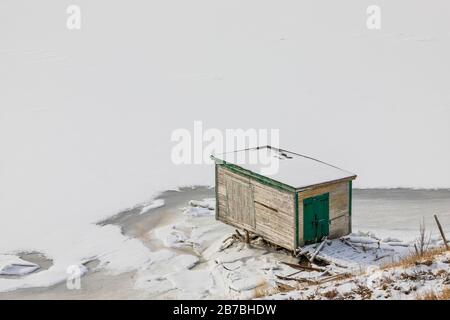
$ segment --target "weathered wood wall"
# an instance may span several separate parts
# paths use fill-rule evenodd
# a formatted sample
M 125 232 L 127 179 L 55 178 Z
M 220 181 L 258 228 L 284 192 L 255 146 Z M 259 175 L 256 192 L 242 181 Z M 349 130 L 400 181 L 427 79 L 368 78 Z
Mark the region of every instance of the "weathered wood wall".
M 217 193 L 218 209 L 217 218 L 223 222 L 243 228 L 260 235 L 267 240 L 288 249 L 294 249 L 295 243 L 295 211 L 294 194 L 290 192 L 281 190 L 261 183 L 252 178 L 248 178 L 237 174 L 219 165 L 217 171 Z
M 298 225 L 300 244 L 301 246 L 303 243 L 303 221 L 304 223 L 303 214 L 303 200 L 312 197 L 327 193 L 329 193 L 329 217 L 330 221 L 329 230 L 329 237 L 330 239 L 339 237 L 347 234 L 351 232 L 351 218 L 349 215 L 349 181 L 343 181 L 327 185 L 314 187 L 313 188 L 298 192 L 299 206 L 299 214 Z

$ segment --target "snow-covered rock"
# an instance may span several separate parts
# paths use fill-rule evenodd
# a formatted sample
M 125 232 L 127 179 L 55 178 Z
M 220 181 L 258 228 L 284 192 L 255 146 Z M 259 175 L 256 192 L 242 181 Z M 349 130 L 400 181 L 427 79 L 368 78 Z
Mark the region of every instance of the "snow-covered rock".
M 172 224 L 167 226 L 162 227 L 155 230 L 154 231 L 155 236 L 164 243 L 165 246 L 171 248 L 177 248 L 189 246 L 192 244 L 187 243 L 188 237 L 182 230 L 179 230 L 175 224 Z
M 0 275 L 13 276 L 23 276 L 31 273 L 41 268 L 36 264 L 26 261 L 14 255 L 8 255 L 0 254 Z

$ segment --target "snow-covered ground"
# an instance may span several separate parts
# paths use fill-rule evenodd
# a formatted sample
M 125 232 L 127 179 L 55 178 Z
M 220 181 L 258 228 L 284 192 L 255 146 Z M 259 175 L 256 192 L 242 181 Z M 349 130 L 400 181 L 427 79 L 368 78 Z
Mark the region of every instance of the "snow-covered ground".
M 237 299 L 258 297 L 278 293 L 281 285 L 293 289 L 298 282 L 291 277 L 307 278 L 310 282 L 341 274 L 358 274 L 371 268 L 393 262 L 413 251 L 410 242 L 392 237 L 377 238 L 372 232 L 357 232 L 347 237 L 327 242 L 316 256 L 317 262 L 322 258 L 333 262 L 328 266 L 318 266 L 320 271 L 300 271 L 291 265 L 299 263 L 297 259 L 283 251 L 276 251 L 261 244 L 248 245 L 237 243 L 227 248 L 224 240 L 234 233 L 234 228 L 214 220 L 214 192 L 212 188 L 198 187 L 165 192 L 153 201 L 136 206 L 103 221 L 95 226 L 100 229 L 116 230 L 123 240 L 110 244 L 115 250 L 109 250 L 109 246 L 103 246 L 98 240 L 91 245 L 96 249 L 83 254 L 79 251 L 78 262 L 84 273 L 81 290 L 66 290 L 65 285 L 67 262 L 55 260 L 47 269 L 34 271 L 29 269 L 40 263 L 35 260 L 32 264 L 13 255 L 1 255 L 0 269 L 5 271 L 0 276 L 0 289 L 9 293 L 0 293 L 0 298 L 128 298 L 167 299 L 183 298 L 200 299 L 227 298 Z M 405 200 L 406 190 L 356 191 L 354 203 L 366 203 L 370 193 L 377 202 L 395 201 L 399 206 L 401 202 L 398 195 L 393 201 L 392 193 L 399 192 L 403 193 L 403 210 L 407 211 L 409 202 Z M 391 212 L 380 213 L 378 228 L 386 225 L 387 230 L 396 228 L 397 220 L 390 218 Z M 404 219 L 401 224 L 409 227 L 408 231 L 413 238 L 418 235 L 418 225 L 420 221 L 411 216 Z M 361 207 L 353 213 L 362 220 L 364 215 L 371 214 L 371 210 L 362 211 Z M 86 242 L 74 243 L 73 252 L 86 248 Z M 445 229 L 449 229 L 447 213 L 440 215 Z M 440 243 L 434 227 L 431 241 L 434 246 Z M 6 275 L 12 271 L 31 274 L 13 277 Z M 305 252 L 315 252 L 317 244 L 305 247 Z M 428 191 L 426 198 L 435 192 L 434 201 L 443 191 Z M 274 296 L 273 298 L 300 297 L 294 293 L 286 296 Z M 391 196 L 382 198 L 383 192 Z M 26 269 L 14 269 L 23 265 Z M 54 258 L 47 251 L 48 258 Z M 53 285 L 48 288 L 34 288 Z M 84 241 L 93 241 L 91 237 Z M 361 193 L 366 194 L 360 199 Z
M 431 258 L 417 259 L 416 263 L 406 265 L 382 268 L 373 266 L 365 271 L 361 274 L 334 281 L 325 281 L 319 284 L 314 284 L 300 285 L 295 281 L 291 281 L 291 285 L 294 290 L 265 297 L 265 299 L 381 299 L 422 299 L 428 294 L 433 293 L 439 295 L 444 290 L 450 290 L 450 252 L 442 253 Z

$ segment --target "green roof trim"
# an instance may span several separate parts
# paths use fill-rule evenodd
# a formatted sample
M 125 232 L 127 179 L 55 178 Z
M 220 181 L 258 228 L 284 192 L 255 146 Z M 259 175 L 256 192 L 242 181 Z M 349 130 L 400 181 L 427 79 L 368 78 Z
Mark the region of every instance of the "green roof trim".
M 220 165 L 232 171 L 255 179 L 263 184 L 271 186 L 285 191 L 294 192 L 297 190 L 290 186 L 277 181 L 249 170 L 243 168 L 234 164 L 228 163 L 220 159 L 218 159 L 211 155 L 211 157 L 217 165 Z
M 350 179 L 349 184 L 349 214 L 351 217 L 352 213 L 352 182 Z
M 299 226 L 298 228 L 299 222 L 299 201 L 298 192 L 295 192 L 294 197 L 294 201 L 295 219 L 295 248 L 298 248 L 299 246 Z
M 216 163 L 215 168 L 215 200 L 216 198 L 215 207 L 215 219 L 218 220 L 219 216 L 219 208 L 218 185 L 218 166 Z
M 349 183 L 349 217 L 349 231 L 351 234 L 352 230 L 352 200 L 353 196 L 352 180 L 350 180 Z

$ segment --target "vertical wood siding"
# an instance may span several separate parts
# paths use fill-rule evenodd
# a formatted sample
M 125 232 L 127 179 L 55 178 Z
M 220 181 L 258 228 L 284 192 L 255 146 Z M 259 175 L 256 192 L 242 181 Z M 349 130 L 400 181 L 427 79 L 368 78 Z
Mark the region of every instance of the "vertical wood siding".
M 234 225 L 238 227 L 246 229 L 260 235 L 267 240 L 281 246 L 291 250 L 295 248 L 295 218 L 294 193 L 286 191 L 279 190 L 261 183 L 252 178 L 248 178 L 232 172 L 221 166 L 217 167 L 217 183 L 218 219 L 226 223 Z

